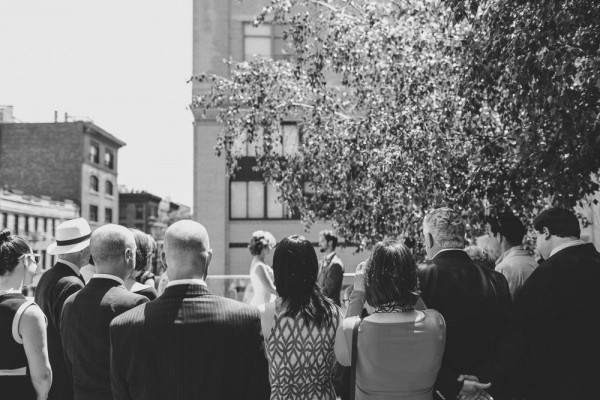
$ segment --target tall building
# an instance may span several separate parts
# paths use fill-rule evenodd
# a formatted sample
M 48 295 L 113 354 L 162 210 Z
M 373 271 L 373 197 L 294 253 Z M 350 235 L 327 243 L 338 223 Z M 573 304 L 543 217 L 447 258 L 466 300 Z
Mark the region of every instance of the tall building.
M 261 176 L 251 169 L 255 162 L 253 149 L 249 145 L 240 161 L 241 169 L 232 180 L 227 178 L 225 160 L 216 156 L 214 150 L 218 134 L 222 131 L 222 126 L 217 123 L 214 110 L 203 116 L 199 109 L 194 111 L 194 201 L 193 206 L 195 219 L 204 224 L 209 232 L 214 255 L 211 264 L 211 274 L 248 274 L 251 257 L 246 247 L 254 230 L 268 230 L 278 239 L 293 234 L 302 234 L 316 244 L 319 231 L 332 228 L 330 224 L 322 222 L 315 223 L 309 232 L 305 232 L 299 220 L 278 202 L 275 187 L 264 184 Z M 223 60 L 231 57 L 235 61 L 248 60 L 256 55 L 278 59 L 289 57 L 284 53 L 281 27 L 269 24 L 253 27 L 252 20 L 269 1 L 249 0 L 242 2 L 231 0 L 194 0 L 193 15 L 193 75 L 205 72 L 228 77 L 229 71 Z M 292 120 L 282 126 L 281 152 L 293 152 L 299 141 L 298 132 Z M 357 263 L 365 258 L 365 253 L 356 254 L 353 246 L 337 250 L 346 266 L 346 272 L 352 272 Z M 206 83 L 193 82 L 193 95 L 201 94 L 209 88 Z
M 58 199 L 70 199 L 78 205 L 81 216 L 88 220 L 92 229 L 106 223 L 117 223 L 119 199 L 117 175 L 118 167 L 118 151 L 125 143 L 91 122 L 76 121 L 59 123 L 0 123 L 0 181 L 3 185 L 20 190 L 33 196 L 47 196 Z

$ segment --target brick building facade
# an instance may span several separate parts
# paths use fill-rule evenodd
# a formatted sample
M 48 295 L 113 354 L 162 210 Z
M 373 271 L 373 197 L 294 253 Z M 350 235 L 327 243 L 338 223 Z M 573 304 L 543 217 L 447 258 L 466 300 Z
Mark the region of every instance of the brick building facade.
M 0 182 L 4 185 L 35 196 L 46 196 L 59 199 L 71 199 L 79 206 L 81 216 L 88 220 L 92 229 L 109 222 L 118 223 L 118 184 L 117 180 L 118 160 L 118 151 L 125 143 L 91 122 L 78 121 L 59 123 L 0 123 Z

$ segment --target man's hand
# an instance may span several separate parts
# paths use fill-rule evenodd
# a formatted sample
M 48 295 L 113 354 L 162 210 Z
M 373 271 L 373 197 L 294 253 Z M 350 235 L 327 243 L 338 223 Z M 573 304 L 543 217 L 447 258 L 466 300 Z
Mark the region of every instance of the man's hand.
M 357 265 L 354 278 L 354 290 L 361 291 L 365 291 L 364 275 L 366 267 L 366 261 L 363 261 Z
M 493 397 L 486 392 L 485 389 L 489 389 L 491 387 L 491 383 L 484 384 L 479 382 L 477 377 L 472 375 L 460 375 L 458 379 L 459 382 L 463 382 L 463 387 L 459 393 L 457 397 L 458 400 L 493 400 Z

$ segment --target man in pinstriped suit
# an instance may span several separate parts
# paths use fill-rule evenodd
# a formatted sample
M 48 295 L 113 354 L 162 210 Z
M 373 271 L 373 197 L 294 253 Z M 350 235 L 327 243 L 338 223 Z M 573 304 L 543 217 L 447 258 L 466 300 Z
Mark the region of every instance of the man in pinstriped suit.
M 110 326 L 111 346 L 111 383 L 115 400 L 128 399 L 253 399 L 268 399 L 270 395 L 268 368 L 258 309 L 233 300 L 213 295 L 207 289 L 205 279 L 212 254 L 206 229 L 199 223 L 189 220 L 176 222 L 166 230 L 162 260 L 167 268 L 170 281 L 162 296 L 127 312 L 114 319 Z

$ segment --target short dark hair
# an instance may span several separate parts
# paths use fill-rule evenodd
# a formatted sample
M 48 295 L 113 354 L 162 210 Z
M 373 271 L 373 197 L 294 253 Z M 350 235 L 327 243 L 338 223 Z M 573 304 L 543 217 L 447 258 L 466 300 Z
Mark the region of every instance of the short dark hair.
M 152 251 L 152 245 L 149 240 L 147 234 L 137 229 L 130 228 L 131 232 L 133 233 L 136 245 L 136 260 L 135 271 L 145 271 L 150 255 Z
M 579 221 L 573 212 L 562 208 L 550 208 L 542 212 L 534 219 L 533 224 L 535 230 L 542 233 L 545 226 L 551 234 L 556 236 L 565 238 L 572 237 L 580 238 L 580 228 Z
M 489 220 L 491 232 L 495 235 L 499 233 L 501 235 L 505 237 L 511 246 L 517 246 L 521 244 L 526 233 L 525 225 L 522 222 L 518 217 L 511 213 L 503 213 Z
M 4 276 L 5 274 L 13 272 L 13 271 L 19 263 L 19 259 L 21 256 L 30 252 L 30 248 L 25 239 L 15 235 L 12 235 L 10 230 L 5 229 L 0 232 L 0 276 Z
M 273 257 L 274 282 L 278 294 L 287 305 L 287 309 L 284 315 L 295 318 L 299 313 L 303 318 L 307 325 L 313 320 L 320 327 L 333 321 L 335 307 L 332 301 L 326 298 L 317 284 L 318 260 L 315 250 L 311 242 L 301 235 L 293 235 L 283 239 L 277 244 Z
M 376 244 L 367 262 L 365 273 L 365 282 L 366 300 L 371 306 L 376 307 L 387 305 L 414 306 L 419 297 L 417 265 L 408 247 L 395 240 L 386 240 Z
M 332 242 L 332 246 L 334 250 L 337 246 L 338 242 L 338 238 L 334 231 L 330 230 L 324 230 L 319 233 L 319 235 L 324 237 L 327 242 Z

